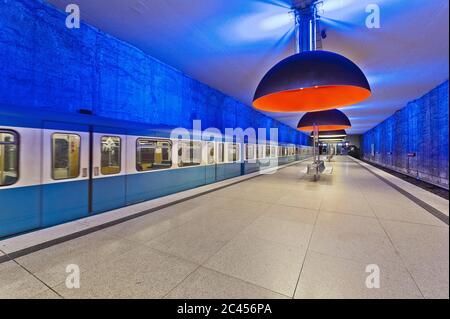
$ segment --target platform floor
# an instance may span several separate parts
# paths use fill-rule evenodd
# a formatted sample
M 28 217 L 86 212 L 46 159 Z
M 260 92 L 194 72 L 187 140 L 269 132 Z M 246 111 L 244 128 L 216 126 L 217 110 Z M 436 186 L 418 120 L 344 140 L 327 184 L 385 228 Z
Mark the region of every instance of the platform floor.
M 449 229 L 447 225 L 386 184 L 350 158 L 338 156 L 332 164 L 334 168 L 333 175 L 324 176 L 316 183 L 300 172 L 306 164 L 302 163 L 285 168 L 272 175 L 264 175 L 187 201 L 130 221 L 0 264 L 0 298 L 346 298 L 449 298 Z M 80 289 L 68 289 L 65 283 L 67 275 L 66 268 L 69 264 L 79 265 L 80 273 Z M 366 266 L 376 264 L 380 271 L 380 288 L 366 288 Z

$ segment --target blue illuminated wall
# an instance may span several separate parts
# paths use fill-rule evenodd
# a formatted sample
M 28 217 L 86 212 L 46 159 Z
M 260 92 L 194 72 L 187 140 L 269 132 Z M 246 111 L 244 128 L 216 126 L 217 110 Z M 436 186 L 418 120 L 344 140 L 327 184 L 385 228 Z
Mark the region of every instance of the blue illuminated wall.
M 83 23 L 80 29 L 66 29 L 65 24 L 66 14 L 39 0 L 0 0 L 0 104 L 21 107 L 30 107 L 71 112 L 75 112 L 80 108 L 92 110 L 95 115 L 119 119 L 191 128 L 193 119 L 201 119 L 203 128 L 216 127 L 222 130 L 227 127 L 278 128 L 279 141 L 305 144 L 309 141 L 306 135 L 266 116 L 222 93 L 183 74 L 179 71 L 147 55 L 138 49 Z
M 448 188 L 449 174 L 449 107 L 448 80 L 422 97 L 412 102 L 389 118 L 362 136 L 362 149 L 364 158 L 407 174 Z M 416 157 L 408 157 L 408 153 L 416 153 Z

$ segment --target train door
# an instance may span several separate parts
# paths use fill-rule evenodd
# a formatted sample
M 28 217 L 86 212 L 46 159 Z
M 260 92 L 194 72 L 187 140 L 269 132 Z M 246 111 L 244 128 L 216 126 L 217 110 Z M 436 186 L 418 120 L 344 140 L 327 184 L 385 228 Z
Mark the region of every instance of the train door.
M 43 151 L 42 158 L 42 226 L 46 227 L 88 216 L 89 214 L 89 153 L 90 145 L 89 128 L 88 126 L 55 122 L 44 122 L 42 138 Z
M 0 238 L 6 236 L 34 229 L 40 227 L 40 212 L 41 202 L 40 198 L 41 194 L 40 190 L 41 178 L 40 174 L 41 156 L 41 148 L 40 144 L 41 134 L 41 130 L 33 128 L 15 127 L 4 126 L 0 123 Z M 5 121 L 7 125 L 12 122 L 10 118 L 0 116 L 0 122 Z
M 248 145 L 243 143 L 241 144 L 237 144 L 240 145 L 240 151 L 239 149 L 240 155 L 239 157 L 240 161 L 240 174 L 241 176 L 245 175 L 245 170 L 246 152 L 246 145 Z
M 205 182 L 206 184 L 213 183 L 216 181 L 216 143 L 212 141 L 205 142 L 206 145 L 205 150 L 205 154 L 204 158 L 206 158 L 205 173 Z
M 94 214 L 126 206 L 126 139 L 125 130 L 100 127 L 94 127 L 91 137 L 91 147 L 92 155 L 91 166 L 91 173 L 92 177 L 91 184 L 90 211 Z

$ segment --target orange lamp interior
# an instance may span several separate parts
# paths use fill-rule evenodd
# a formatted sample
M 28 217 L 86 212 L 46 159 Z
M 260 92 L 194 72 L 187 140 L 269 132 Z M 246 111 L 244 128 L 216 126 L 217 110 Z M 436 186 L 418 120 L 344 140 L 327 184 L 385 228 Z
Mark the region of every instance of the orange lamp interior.
M 371 91 L 361 87 L 353 86 L 325 86 L 292 90 L 279 92 L 260 97 L 253 102 L 253 106 L 257 109 L 270 112 L 305 112 L 326 110 L 356 104 L 366 99 L 371 95 Z
M 345 125 L 320 125 L 316 127 L 318 127 L 318 131 L 322 132 L 325 131 L 331 131 L 345 129 L 351 128 L 351 126 Z M 314 127 L 312 126 L 307 126 L 303 127 L 297 129 L 300 131 L 310 131 L 308 132 L 314 131 Z

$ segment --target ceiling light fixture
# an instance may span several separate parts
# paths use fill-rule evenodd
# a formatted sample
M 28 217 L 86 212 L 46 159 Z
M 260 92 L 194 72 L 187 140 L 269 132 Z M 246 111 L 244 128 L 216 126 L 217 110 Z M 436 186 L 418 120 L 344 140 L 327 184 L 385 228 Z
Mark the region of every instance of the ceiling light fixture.
M 313 112 L 309 112 L 304 115 L 300 120 L 296 128 L 301 131 L 314 131 L 315 126 L 319 132 L 341 130 L 351 128 L 351 123 L 347 116 L 342 112 L 336 109 L 332 110 Z
M 320 141 L 319 142 L 331 143 L 334 142 L 343 142 L 344 140 L 343 138 L 339 139 L 340 138 L 334 139 L 327 139 L 322 138 L 318 140 Z
M 339 54 L 327 51 L 316 50 L 317 43 L 321 41 L 317 36 L 317 26 L 318 22 L 317 15 L 317 0 L 303 0 L 294 8 L 296 27 L 297 53 L 281 61 L 269 70 L 260 82 L 256 90 L 253 101 L 253 106 L 257 109 L 272 112 L 302 112 L 326 110 L 355 104 L 363 101 L 371 95 L 371 89 L 367 79 L 363 72 L 354 62 Z
M 342 130 L 326 131 L 319 132 L 319 136 L 318 134 L 319 139 L 324 138 L 345 138 L 347 135 L 346 131 L 343 128 Z M 311 132 L 311 137 L 314 137 L 314 132 Z

